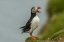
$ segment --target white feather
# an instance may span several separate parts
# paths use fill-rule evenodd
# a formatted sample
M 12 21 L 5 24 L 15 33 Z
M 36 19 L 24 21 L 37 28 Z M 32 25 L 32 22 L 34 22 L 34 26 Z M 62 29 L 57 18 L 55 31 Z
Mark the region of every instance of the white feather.
M 40 21 L 38 16 L 37 15 L 32 19 L 31 24 L 31 30 L 30 28 L 29 33 L 33 32 L 38 26 L 38 25 Z

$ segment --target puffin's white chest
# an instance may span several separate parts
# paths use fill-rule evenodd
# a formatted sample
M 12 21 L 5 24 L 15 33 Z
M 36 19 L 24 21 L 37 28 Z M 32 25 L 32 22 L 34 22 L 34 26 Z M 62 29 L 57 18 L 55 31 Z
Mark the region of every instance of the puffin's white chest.
M 31 27 L 30 32 L 34 32 L 32 31 L 35 30 L 37 28 L 40 21 L 38 16 L 37 15 L 32 19 L 31 23 Z

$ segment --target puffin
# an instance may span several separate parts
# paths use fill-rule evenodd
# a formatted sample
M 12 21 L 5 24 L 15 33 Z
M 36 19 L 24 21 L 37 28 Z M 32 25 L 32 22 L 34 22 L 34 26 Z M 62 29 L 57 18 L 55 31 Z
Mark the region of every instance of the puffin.
M 22 33 L 29 33 L 31 38 L 35 40 L 36 40 L 36 36 L 34 36 L 32 35 L 33 31 L 37 28 L 40 22 L 40 20 L 38 16 L 37 17 L 37 13 L 42 13 L 38 10 L 42 8 L 39 6 L 35 6 L 37 7 L 33 6 L 31 9 L 31 14 L 30 18 L 27 22 L 25 26 L 19 28 L 22 29 Z

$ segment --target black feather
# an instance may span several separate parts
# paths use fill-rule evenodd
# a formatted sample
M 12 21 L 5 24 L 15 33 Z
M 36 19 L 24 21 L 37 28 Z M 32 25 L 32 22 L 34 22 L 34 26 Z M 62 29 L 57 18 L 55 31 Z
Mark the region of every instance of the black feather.
M 21 27 L 18 29 L 25 28 L 25 26 L 24 26 L 22 27 Z

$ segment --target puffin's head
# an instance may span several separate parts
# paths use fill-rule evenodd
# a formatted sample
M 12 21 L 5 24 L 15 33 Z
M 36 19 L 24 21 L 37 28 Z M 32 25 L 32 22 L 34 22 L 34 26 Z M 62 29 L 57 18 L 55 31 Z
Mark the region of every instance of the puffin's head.
M 39 6 L 35 7 L 32 7 L 31 10 L 32 13 L 42 13 L 38 10 L 42 8 Z

